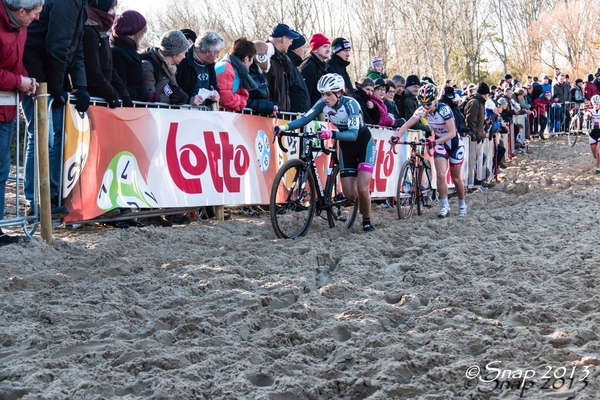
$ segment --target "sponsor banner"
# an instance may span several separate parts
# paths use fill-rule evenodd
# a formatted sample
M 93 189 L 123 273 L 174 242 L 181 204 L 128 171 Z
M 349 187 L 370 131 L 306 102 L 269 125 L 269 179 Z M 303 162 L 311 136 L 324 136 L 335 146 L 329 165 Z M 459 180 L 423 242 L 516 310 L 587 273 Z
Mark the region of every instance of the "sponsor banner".
M 298 140 L 283 138 L 288 151 L 283 153 L 273 141 L 274 119 L 251 115 L 208 111 L 132 108 L 111 109 L 92 105 L 86 113 L 79 113 L 70 104 L 65 119 L 65 142 L 63 184 L 64 203 L 72 212 L 64 221 L 89 220 L 115 208 L 162 208 L 216 205 L 241 205 L 268 204 L 273 180 L 279 167 L 289 159 L 298 157 Z M 371 188 L 374 197 L 382 198 L 395 196 L 399 172 L 403 162 L 410 156 L 410 146 L 397 146 L 398 154 L 393 154 L 388 143 L 392 130 L 373 128 L 377 157 Z M 325 182 L 329 157 L 321 153 L 316 160 L 321 182 Z M 408 132 L 402 140 L 419 140 L 418 132 Z M 318 129 L 317 125 L 311 124 L 308 129 Z M 277 124 L 287 123 L 278 119 Z

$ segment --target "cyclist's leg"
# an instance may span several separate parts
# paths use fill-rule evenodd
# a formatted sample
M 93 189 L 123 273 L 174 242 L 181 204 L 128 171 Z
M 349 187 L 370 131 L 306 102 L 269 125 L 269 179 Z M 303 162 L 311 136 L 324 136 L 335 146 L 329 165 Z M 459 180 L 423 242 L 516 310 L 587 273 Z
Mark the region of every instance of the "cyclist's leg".
M 437 187 L 440 199 L 448 198 L 448 189 L 446 181 L 447 169 L 447 159 L 441 156 L 435 156 L 434 160 L 436 172 L 436 177 Z
M 454 165 L 450 164 L 450 172 L 453 183 L 454 183 L 456 192 L 459 200 L 465 200 L 465 194 L 464 183 L 462 177 L 462 165 Z
M 342 190 L 346 199 L 347 199 L 353 202 L 359 197 L 357 189 L 357 183 L 356 170 L 354 170 L 354 175 L 348 173 L 347 170 L 343 170 L 341 174 L 341 180 Z
M 359 203 L 360 211 L 364 219 L 365 218 L 370 218 L 371 214 L 371 197 L 369 189 L 372 176 L 372 165 L 370 170 L 364 168 L 363 164 L 359 165 L 359 170 L 357 178 L 357 187 L 359 199 Z

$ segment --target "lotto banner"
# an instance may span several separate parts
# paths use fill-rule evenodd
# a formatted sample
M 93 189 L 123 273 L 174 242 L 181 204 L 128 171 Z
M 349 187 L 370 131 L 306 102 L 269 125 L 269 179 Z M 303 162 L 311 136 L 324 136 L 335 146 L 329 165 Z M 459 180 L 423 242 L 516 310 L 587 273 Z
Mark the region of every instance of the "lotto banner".
M 285 153 L 272 144 L 275 119 L 235 113 L 189 110 L 126 108 L 109 109 L 92 105 L 86 114 L 78 113 L 71 104 L 67 109 L 65 121 L 65 140 L 63 186 L 64 203 L 72 211 L 65 221 L 89 220 L 115 208 L 157 208 L 190 207 L 213 205 L 241 205 L 268 204 L 273 180 L 278 169 L 287 159 L 298 157 L 298 144 L 293 140 L 286 140 L 289 151 Z M 391 131 L 383 129 L 372 129 L 378 153 L 371 188 L 374 199 L 395 196 L 400 168 L 411 152 L 409 146 L 397 146 L 398 154 L 393 154 L 388 143 Z M 316 159 L 322 183 L 326 179 L 328 156 L 322 154 Z M 417 134 L 409 132 L 404 140 L 418 139 Z

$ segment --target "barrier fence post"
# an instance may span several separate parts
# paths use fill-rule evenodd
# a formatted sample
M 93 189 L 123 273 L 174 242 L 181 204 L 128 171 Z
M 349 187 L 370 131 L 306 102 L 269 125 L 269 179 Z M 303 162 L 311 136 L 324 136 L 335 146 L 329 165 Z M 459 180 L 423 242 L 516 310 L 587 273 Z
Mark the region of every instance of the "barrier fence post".
M 214 206 L 214 211 L 216 220 L 220 221 L 224 221 L 225 220 L 224 213 L 224 207 L 225 206 L 222 205 L 218 206 Z M 212 107 L 213 111 L 219 111 L 219 106 L 218 102 L 213 102 Z
M 47 244 L 51 245 L 53 241 L 52 232 L 51 210 L 50 197 L 49 162 L 48 136 L 49 125 L 47 87 L 47 83 L 41 82 L 37 91 L 38 95 L 35 99 L 36 103 L 36 146 L 38 154 L 38 176 L 40 199 L 40 213 L 41 235 Z

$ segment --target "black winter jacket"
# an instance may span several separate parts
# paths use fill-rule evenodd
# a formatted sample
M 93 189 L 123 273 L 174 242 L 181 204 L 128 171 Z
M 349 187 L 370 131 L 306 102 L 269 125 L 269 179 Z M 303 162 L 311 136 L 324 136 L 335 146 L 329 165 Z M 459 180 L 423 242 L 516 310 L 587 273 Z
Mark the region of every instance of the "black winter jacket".
M 87 19 L 87 2 L 83 0 L 46 0 L 38 20 L 32 22 L 27 29 L 27 39 L 23 57 L 23 63 L 30 77 L 34 77 L 38 82 L 47 82 L 49 92 L 62 89 L 70 91 L 74 88 L 87 86 L 84 62 L 83 41 L 84 25 Z
M 366 103 L 370 101 L 369 97 L 365 91 L 361 88 L 358 85 L 355 90 L 355 98 L 358 102 L 361 108 L 365 124 L 373 125 L 377 125 L 380 120 L 380 113 L 379 108 L 375 105 L 370 109 L 367 108 Z
M 114 68 L 122 82 L 126 86 L 132 100 L 147 102 L 149 99 L 149 93 L 144 86 L 144 74 L 142 64 L 142 58 L 135 48 L 119 38 L 112 36 L 110 40 Z
M 276 104 L 269 99 L 269 92 L 268 83 L 266 77 L 262 72 L 259 66 L 254 62 L 249 68 L 249 75 L 255 82 L 257 86 L 257 89 L 249 91 L 249 96 L 246 107 L 251 109 L 261 114 L 268 115 L 272 114 Z
M 270 57 L 271 65 L 267 75 L 269 88 L 270 100 L 278 104 L 280 111 L 292 111 L 289 93 L 290 93 L 290 74 L 291 68 L 295 68 L 288 56 L 275 48 L 275 53 Z
M 85 68 L 88 85 L 88 91 L 91 96 L 98 96 L 103 98 L 108 101 L 121 99 L 131 101 L 131 97 L 113 66 L 111 49 L 110 48 L 109 37 L 99 25 L 86 25 L 83 39 Z
M 176 80 L 179 85 L 186 93 L 190 99 L 197 94 L 200 88 L 198 85 L 198 73 L 204 73 L 205 69 L 200 67 L 199 63 L 194 58 L 194 45 L 185 53 L 187 54 L 177 67 Z M 207 66 L 209 86 L 213 88 L 207 87 L 203 89 L 216 90 L 219 92 L 219 88 L 217 84 L 215 69 L 215 63 L 205 65 Z M 214 101 L 207 99 L 204 104 L 207 105 L 211 105 Z
M 326 62 L 327 66 L 327 73 L 336 73 L 340 75 L 344 78 L 346 89 L 346 93 L 348 96 L 355 97 L 355 92 L 353 87 L 352 82 L 346 69 L 350 62 L 345 61 L 335 54 Z
M 327 65 L 322 61 L 313 53 L 311 52 L 310 56 L 305 59 L 299 68 L 300 71 L 303 77 L 310 96 L 310 103 L 314 104 L 321 98 L 321 94 L 317 89 L 318 82 L 321 77 L 326 74 Z

